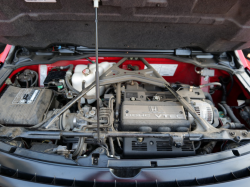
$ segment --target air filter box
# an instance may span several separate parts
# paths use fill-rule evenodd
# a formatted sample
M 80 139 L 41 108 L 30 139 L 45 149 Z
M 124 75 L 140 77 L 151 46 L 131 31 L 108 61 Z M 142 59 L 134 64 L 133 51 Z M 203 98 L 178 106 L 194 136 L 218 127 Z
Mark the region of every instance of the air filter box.
M 43 120 L 44 114 L 48 107 L 52 97 L 52 90 L 36 88 L 21 88 L 9 86 L 2 95 L 0 99 L 0 124 L 7 125 L 11 125 L 28 126 L 35 125 L 39 123 Z

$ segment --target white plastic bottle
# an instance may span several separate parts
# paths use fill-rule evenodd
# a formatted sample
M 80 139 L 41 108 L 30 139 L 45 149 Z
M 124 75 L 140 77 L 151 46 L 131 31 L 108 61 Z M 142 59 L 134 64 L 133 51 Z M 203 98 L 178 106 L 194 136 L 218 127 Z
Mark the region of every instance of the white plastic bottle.
M 84 88 L 88 86 L 92 83 L 93 83 L 95 79 L 96 65 L 97 64 L 92 64 L 88 67 L 87 65 L 77 65 L 75 68 L 74 73 L 72 77 L 72 84 L 75 89 L 80 92 L 83 88 L 83 84 L 84 86 Z M 103 62 L 99 64 L 99 77 L 111 67 L 113 63 L 105 62 Z M 96 89 L 95 87 L 89 91 L 86 95 L 87 97 L 91 97 L 95 98 L 96 96 Z M 100 94 L 101 96 L 104 92 L 104 86 L 100 86 Z M 88 99 L 88 103 L 90 104 L 96 101 L 96 99 Z M 82 100 L 82 103 L 85 103 L 85 100 Z

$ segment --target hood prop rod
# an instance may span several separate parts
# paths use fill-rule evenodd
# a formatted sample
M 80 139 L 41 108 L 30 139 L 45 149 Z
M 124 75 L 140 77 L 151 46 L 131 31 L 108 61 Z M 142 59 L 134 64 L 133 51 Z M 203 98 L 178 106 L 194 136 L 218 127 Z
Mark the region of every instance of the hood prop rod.
M 99 109 L 100 103 L 99 105 L 100 98 L 99 100 L 100 92 L 99 84 L 100 86 L 99 79 L 99 72 L 98 55 L 98 16 L 97 18 L 98 14 L 99 0 L 93 0 L 94 4 L 95 12 L 95 25 L 96 29 L 95 36 L 96 41 L 95 42 L 95 47 L 96 63 L 96 100 L 97 116 L 97 143 L 101 143 L 100 140 L 100 128 Z

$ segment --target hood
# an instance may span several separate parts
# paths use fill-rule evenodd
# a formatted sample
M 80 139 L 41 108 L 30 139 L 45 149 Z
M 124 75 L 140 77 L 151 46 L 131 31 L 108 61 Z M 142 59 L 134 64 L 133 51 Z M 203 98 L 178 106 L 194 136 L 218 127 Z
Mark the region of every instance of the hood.
M 221 52 L 247 48 L 250 46 L 250 0 L 244 0 L 155 0 L 102 0 L 101 5 L 98 10 L 99 30 L 99 48 L 128 49 L 173 49 L 185 47 L 199 47 L 205 51 L 210 52 Z M 0 8 L 0 42 L 8 44 L 22 46 L 32 48 L 44 48 L 52 44 L 71 44 L 94 48 L 95 44 L 95 12 L 91 0 L 18 0 L 7 0 L 1 1 Z

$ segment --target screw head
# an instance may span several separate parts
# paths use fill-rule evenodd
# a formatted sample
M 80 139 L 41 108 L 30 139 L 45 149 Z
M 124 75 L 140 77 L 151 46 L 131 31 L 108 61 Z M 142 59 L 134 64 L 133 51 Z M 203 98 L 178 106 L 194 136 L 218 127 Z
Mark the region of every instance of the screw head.
M 248 132 L 243 132 L 242 134 L 243 136 L 247 136 L 248 134 Z
M 149 144 L 151 145 L 154 145 L 154 142 L 152 141 L 151 140 Z
M 229 134 L 232 136 L 236 135 L 235 134 L 235 132 L 230 132 Z
M 233 139 L 238 142 L 239 142 L 241 138 L 239 137 L 241 136 L 237 136 Z

